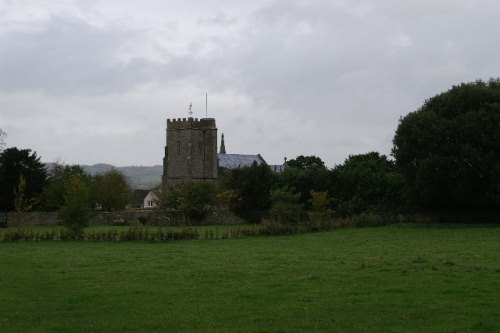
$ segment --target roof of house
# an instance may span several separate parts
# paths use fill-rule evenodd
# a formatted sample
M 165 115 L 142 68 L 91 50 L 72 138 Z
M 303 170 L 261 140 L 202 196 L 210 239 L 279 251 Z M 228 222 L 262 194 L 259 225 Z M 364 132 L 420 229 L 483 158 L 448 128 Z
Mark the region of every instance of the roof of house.
M 285 168 L 285 165 L 269 165 L 269 166 L 273 172 L 280 173 L 284 172 Z
M 132 202 L 138 204 L 142 204 L 146 196 L 149 194 L 150 190 L 145 190 L 137 189 L 133 191 L 132 196 Z
M 246 167 L 251 166 L 254 162 L 258 165 L 263 164 L 261 163 L 266 163 L 263 158 L 259 154 L 255 155 L 233 154 L 217 154 L 218 166 L 223 168 L 230 169 L 236 169 L 242 167 Z

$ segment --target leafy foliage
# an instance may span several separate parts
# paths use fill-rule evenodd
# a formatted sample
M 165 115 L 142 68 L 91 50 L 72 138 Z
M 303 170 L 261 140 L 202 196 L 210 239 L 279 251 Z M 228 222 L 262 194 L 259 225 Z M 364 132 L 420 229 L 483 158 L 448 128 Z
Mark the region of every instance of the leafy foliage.
M 300 197 L 301 197 L 300 193 L 295 193 L 287 187 L 276 189 L 271 191 L 271 196 L 272 206 L 270 210 L 270 215 L 273 220 L 280 223 L 296 223 L 300 221 L 303 210 L 303 205 L 299 201 Z
M 473 210 L 500 209 L 500 79 L 492 79 L 487 83 L 480 81 L 454 86 L 448 91 L 433 97 L 425 102 L 421 108 L 401 119 L 394 138 L 393 155 L 407 182 L 409 199 L 418 207 L 428 209 L 468 209 Z
M 23 192 L 23 198 L 26 202 L 35 200 L 43 190 L 46 183 L 47 173 L 44 166 L 35 152 L 32 153 L 30 149 L 24 149 L 20 150 L 16 147 L 5 149 L 0 155 L 0 210 L 14 211 L 15 207 L 15 199 L 14 194 L 16 189 L 19 189 L 19 184 L 22 174 L 25 181 Z
M 312 189 L 310 193 L 311 197 L 310 201 L 311 205 L 311 209 L 308 212 L 309 219 L 313 221 L 326 221 L 330 220 L 333 216 L 334 211 L 330 208 L 332 204 L 332 199 L 328 196 L 328 192 L 319 192 L 313 190 Z
M 366 154 L 352 155 L 341 165 L 336 166 L 332 174 L 333 184 L 333 188 L 337 201 L 338 213 L 343 216 L 352 216 L 367 211 L 389 212 L 398 210 L 402 203 L 401 198 L 403 190 L 403 178 L 397 171 L 394 162 L 387 159 L 387 157 L 376 152 L 372 152 Z
M 275 180 L 275 176 L 268 166 L 264 164 L 259 165 L 255 164 L 251 166 L 233 170 L 230 174 L 228 183 L 228 187 L 236 192 L 237 196 L 237 201 L 235 204 L 235 211 L 237 215 L 253 223 L 259 223 L 264 215 L 267 213 L 271 206 L 270 191 Z
M 43 192 L 41 198 L 41 203 L 44 210 L 53 211 L 60 209 L 65 204 L 66 190 L 71 179 L 75 178 L 79 178 L 86 183 L 89 189 L 92 187 L 92 177 L 84 171 L 82 167 L 78 165 L 68 165 L 64 166 L 56 163 L 51 169 L 49 174 L 48 183 Z M 91 191 L 92 201 L 95 202 L 94 193 Z
M 88 221 L 91 211 L 92 203 L 91 189 L 85 176 L 73 175 L 66 181 L 64 192 L 65 193 L 64 200 L 64 204 L 60 210 L 59 214 L 63 224 L 71 230 L 80 232 L 88 225 Z
M 294 159 L 288 161 L 286 164 L 287 167 L 299 169 L 304 170 L 313 170 L 326 169 L 324 162 L 318 157 L 313 155 L 309 156 L 300 155 Z
M 129 186 L 125 178 L 121 172 L 115 169 L 112 169 L 100 175 L 96 175 L 94 178 L 94 188 L 97 202 L 101 205 L 103 210 L 107 211 L 118 210 L 124 210 L 129 200 L 131 193 Z
M 183 212 L 186 221 L 193 219 L 198 221 L 203 219 L 207 214 L 207 210 L 215 201 L 215 186 L 213 183 L 201 181 L 199 182 L 187 181 L 167 189 L 163 198 L 163 205 L 168 208 L 178 209 Z
M 310 208 L 311 191 L 331 191 L 332 180 L 331 178 L 332 174 L 331 171 L 325 168 L 305 168 L 307 169 L 287 167 L 284 172 L 278 176 L 275 184 L 275 188 L 287 187 L 292 188 L 297 192 L 301 194 L 301 202 L 305 208 Z

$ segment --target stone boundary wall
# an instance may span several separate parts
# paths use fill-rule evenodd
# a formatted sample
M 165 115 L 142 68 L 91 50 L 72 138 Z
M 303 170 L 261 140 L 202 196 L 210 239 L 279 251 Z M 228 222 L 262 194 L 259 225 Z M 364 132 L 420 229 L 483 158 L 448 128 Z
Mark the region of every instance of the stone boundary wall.
M 108 212 L 97 212 L 92 215 L 89 220 L 89 226 L 140 226 L 144 225 L 155 226 L 167 226 L 184 225 L 186 224 L 182 216 L 181 212 L 175 211 L 145 210 L 124 210 L 126 211 Z M 39 225 L 54 226 L 62 224 L 57 212 L 29 212 L 21 214 L 11 212 L 7 214 L 7 223 L 8 227 L 35 226 Z M 222 211 L 212 211 L 204 221 L 189 221 L 189 224 L 194 225 L 227 224 L 242 224 L 246 222 L 228 210 Z

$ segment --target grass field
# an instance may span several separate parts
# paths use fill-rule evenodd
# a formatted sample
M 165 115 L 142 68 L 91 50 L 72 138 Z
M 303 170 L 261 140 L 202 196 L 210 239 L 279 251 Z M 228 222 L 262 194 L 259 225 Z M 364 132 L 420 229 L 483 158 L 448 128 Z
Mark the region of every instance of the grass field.
M 67 242 L 21 242 L 0 244 L 0 332 L 313 332 L 500 332 L 500 227 L 429 227 L 391 226 L 375 228 L 353 229 L 279 237 L 184 241 L 164 243 L 130 242 L 117 243 Z

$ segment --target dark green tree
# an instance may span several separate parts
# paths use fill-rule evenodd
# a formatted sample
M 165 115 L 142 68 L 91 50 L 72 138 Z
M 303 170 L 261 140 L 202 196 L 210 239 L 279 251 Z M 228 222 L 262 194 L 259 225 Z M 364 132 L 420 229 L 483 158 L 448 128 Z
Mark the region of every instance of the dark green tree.
M 48 183 L 43 192 L 41 198 L 41 202 L 43 210 L 52 211 L 59 210 L 65 203 L 67 186 L 70 180 L 76 177 L 80 178 L 87 186 L 90 190 L 92 185 L 92 176 L 86 173 L 80 165 L 66 165 L 54 164 L 49 172 Z M 90 191 L 90 199 L 95 205 L 95 199 L 93 195 L 93 191 Z
M 296 191 L 301 194 L 300 201 L 308 210 L 310 207 L 311 191 L 329 191 L 331 183 L 331 171 L 326 168 L 323 161 L 319 157 L 313 156 L 300 156 L 295 159 L 288 161 L 285 169 L 283 173 L 279 174 L 276 181 L 275 188 L 287 187 L 292 188 Z
M 16 147 L 5 149 L 0 155 L 0 210 L 14 211 L 15 207 L 15 191 L 19 188 L 19 184 L 22 174 L 24 178 L 25 182 L 23 197 L 25 201 L 35 202 L 42 191 L 46 183 L 47 173 L 44 165 L 35 152 L 32 153 L 30 149 L 24 149 L 20 150 Z
M 129 200 L 131 193 L 131 191 L 126 179 L 122 173 L 116 169 L 112 169 L 100 175 L 96 175 L 94 178 L 94 186 L 96 201 L 101 205 L 103 210 L 107 211 L 118 210 L 124 210 Z
M 410 202 L 419 209 L 446 210 L 481 210 L 500 209 L 500 79 L 492 79 L 487 82 L 480 81 L 454 86 L 448 91 L 435 96 L 426 101 L 420 109 L 409 114 L 400 120 L 394 139 L 393 155 L 406 180 Z
M 333 176 L 332 193 L 336 200 L 336 209 L 338 214 L 345 216 L 352 216 L 367 211 L 373 211 L 382 213 L 395 212 L 401 208 L 403 187 L 404 183 L 402 177 L 395 167 L 395 163 L 387 158 L 388 157 L 375 152 L 371 152 L 366 154 L 354 155 L 349 156 L 343 164 L 336 166 L 333 170 Z
M 281 223 L 296 223 L 300 221 L 302 217 L 303 213 L 303 205 L 299 201 L 300 197 L 300 193 L 296 193 L 287 187 L 275 189 L 270 192 L 272 204 L 269 214 L 274 221 Z
M 241 217 L 253 223 L 260 223 L 263 216 L 267 213 L 271 206 L 270 191 L 275 180 L 275 176 L 269 167 L 264 164 L 258 165 L 255 163 L 251 166 L 232 170 L 228 177 L 226 187 L 235 191 L 237 196 L 236 201 L 234 205 L 235 213 Z
M 334 212 L 331 208 L 332 200 L 328 195 L 328 192 L 317 192 L 312 190 L 310 194 L 311 196 L 310 202 L 311 204 L 311 208 L 307 213 L 310 220 L 314 222 L 323 222 L 330 221 L 333 217 Z
M 197 182 L 193 181 L 187 181 L 171 187 L 166 190 L 163 196 L 163 207 L 176 209 L 182 212 L 185 220 L 188 224 L 191 220 L 200 221 L 206 217 L 209 209 L 215 204 L 216 192 L 215 185 L 210 182 L 201 181 Z
M 86 176 L 84 175 L 75 174 L 70 176 L 64 184 L 64 204 L 59 211 L 59 215 L 64 225 L 71 230 L 75 232 L 80 232 L 88 225 L 88 221 L 91 213 L 91 208 L 93 204 L 92 199 L 92 193 L 90 185 Z
M 323 161 L 318 157 L 313 155 L 309 156 L 305 156 L 301 155 L 293 159 L 292 159 L 286 162 L 286 166 L 292 168 L 300 169 L 304 170 L 311 169 L 313 170 L 326 169 L 326 167 Z

